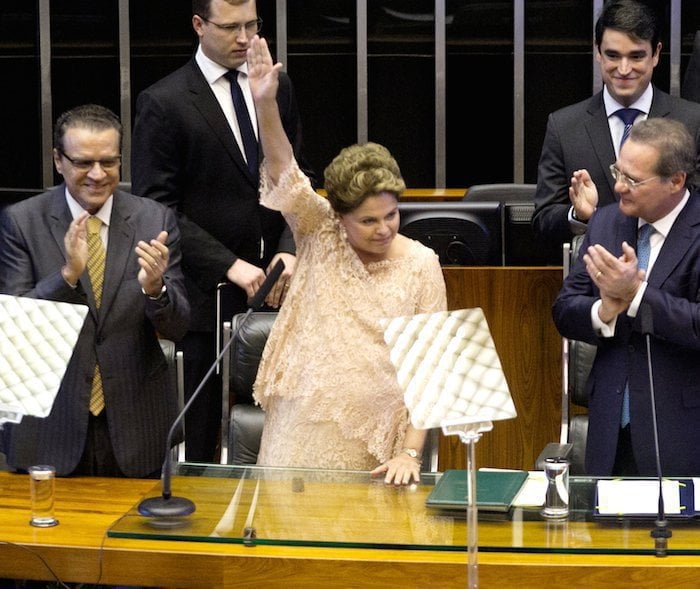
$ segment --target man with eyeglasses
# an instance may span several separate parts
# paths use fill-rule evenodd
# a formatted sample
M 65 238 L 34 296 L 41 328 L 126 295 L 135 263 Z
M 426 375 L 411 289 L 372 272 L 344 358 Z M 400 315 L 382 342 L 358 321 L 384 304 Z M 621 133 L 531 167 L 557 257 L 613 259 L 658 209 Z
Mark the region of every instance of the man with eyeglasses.
M 22 471 L 35 464 L 53 464 L 58 475 L 158 477 L 168 433 L 178 411 L 177 391 L 157 337 L 178 340 L 184 335 L 190 314 L 181 267 L 180 234 L 175 215 L 167 206 L 118 190 L 121 166 L 122 126 L 115 113 L 103 106 L 88 104 L 70 110 L 59 116 L 54 129 L 54 165 L 65 181 L 53 189 L 4 209 L 0 227 L 0 293 L 84 305 L 89 309 L 50 413 L 46 418 L 25 416 L 19 424 L 6 424 L 0 433 L 0 445 L 10 467 Z
M 589 418 L 585 464 L 587 474 L 603 476 L 657 475 L 652 398 L 655 403 L 661 468 L 663 476 L 687 476 L 700 474 L 700 374 L 700 340 L 698 322 L 700 315 L 700 192 L 692 187 L 696 166 L 696 144 L 685 126 L 671 118 L 655 117 L 634 125 L 611 171 L 619 202 L 599 208 L 590 220 L 580 252 L 553 306 L 553 319 L 562 336 L 598 346 L 587 385 Z M 596 185 L 587 178 L 586 184 L 575 183 L 583 198 L 595 198 Z M 653 373 L 654 395 L 649 385 Z
M 616 159 L 626 126 L 625 118 L 635 124 L 650 117 L 671 117 L 684 123 L 696 141 L 700 144 L 700 105 L 665 93 L 652 83 L 653 71 L 659 61 L 661 49 L 659 20 L 650 5 L 634 0 L 607 0 L 595 24 L 595 53 L 603 83 L 603 90 L 592 97 L 553 112 L 549 116 L 538 167 L 535 207 L 532 223 L 534 232 L 544 241 L 554 246 L 571 241 L 574 235 L 585 233 L 588 221 L 597 207 L 615 202 L 614 183 L 608 168 Z M 597 187 L 598 200 L 594 202 L 577 199 L 571 189 L 572 180 L 580 169 L 586 169 Z M 700 154 L 697 167 L 700 171 Z
M 200 42 L 193 57 L 182 67 L 138 94 L 132 141 L 132 186 L 134 193 L 162 202 L 176 210 L 183 237 L 183 266 L 192 315 L 188 332 L 183 341 L 186 397 L 190 397 L 217 357 L 217 284 L 224 283 L 222 320 L 247 310 L 247 301 L 257 292 L 267 272 L 281 257 L 286 268 L 265 302 L 275 309 L 284 301 L 285 285 L 294 271 L 295 244 L 281 214 L 260 206 L 258 193 L 259 177 L 257 163 L 263 159 L 257 140 L 257 121 L 247 78 L 246 54 L 251 39 L 261 28 L 255 0 L 193 0 L 192 5 L 192 26 Z M 186 456 L 189 461 L 215 462 L 221 419 L 221 379 L 214 373 L 186 415 Z M 281 73 L 278 100 L 287 135 L 304 170 L 314 177 L 303 157 L 301 122 L 290 77 Z M 247 154 L 242 130 L 232 100 L 232 84 L 239 83 L 250 120 L 253 146 Z M 230 81 L 230 73 L 237 73 L 237 80 Z

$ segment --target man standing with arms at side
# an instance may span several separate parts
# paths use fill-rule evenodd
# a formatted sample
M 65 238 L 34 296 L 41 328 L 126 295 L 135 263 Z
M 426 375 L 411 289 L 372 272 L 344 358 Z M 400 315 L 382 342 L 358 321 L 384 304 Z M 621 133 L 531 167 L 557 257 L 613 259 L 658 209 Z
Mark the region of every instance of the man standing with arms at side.
M 670 96 L 652 84 L 652 74 L 659 60 L 661 48 L 658 20 L 651 8 L 635 0 L 609 0 L 604 5 L 595 26 L 596 57 L 604 86 L 603 90 L 590 98 L 550 114 L 539 163 L 533 227 L 535 233 L 547 242 L 559 245 L 570 241 L 575 234 L 585 233 L 587 223 L 597 207 L 615 202 L 614 185 L 608 168 L 616 160 L 624 131 L 623 113 L 615 114 L 622 109 L 637 109 L 630 112 L 634 124 L 651 117 L 668 117 L 684 122 L 696 142 L 700 142 L 700 104 Z M 573 177 L 580 181 L 592 181 L 597 187 L 596 202 L 576 198 L 570 187 Z
M 53 159 L 63 184 L 4 209 L 0 226 L 0 293 L 86 305 L 88 312 L 49 416 L 42 418 L 25 416 L 19 424 L 6 424 L 1 433 L 9 467 L 24 470 L 35 464 L 52 464 L 59 475 L 79 475 L 145 477 L 157 475 L 162 465 L 167 435 L 178 413 L 177 391 L 157 336 L 177 341 L 186 331 L 189 313 L 181 267 L 180 233 L 172 210 L 118 189 L 123 127 L 113 111 L 98 105 L 83 105 L 61 115 L 55 125 Z
M 598 346 L 587 385 L 589 421 L 585 461 L 587 474 L 602 476 L 657 476 L 654 422 L 648 360 L 652 362 L 661 468 L 664 476 L 687 476 L 700 474 L 700 340 L 698 325 L 700 314 L 700 192 L 690 188 L 695 170 L 696 145 L 684 125 L 669 118 L 651 118 L 633 127 L 616 163 L 610 169 L 620 204 L 600 208 L 589 224 L 579 255 L 553 306 L 553 319 L 562 336 Z M 574 184 L 575 191 L 595 192 L 595 186 Z M 647 354 L 647 333 L 651 350 Z
M 216 285 L 224 280 L 233 283 L 230 313 L 245 312 L 249 300 L 262 284 L 266 272 L 281 258 L 285 265 L 284 273 L 265 301 L 275 308 L 283 301 L 284 287 L 293 272 L 295 247 L 289 230 L 281 214 L 260 206 L 258 163 L 262 158 L 257 142 L 256 119 L 247 79 L 246 55 L 250 40 L 260 29 L 255 0 L 192 0 L 192 25 L 199 38 L 199 46 L 193 58 L 184 66 L 145 90 L 138 96 L 132 142 L 132 185 L 134 193 L 156 200 L 176 209 L 182 233 L 183 268 L 192 312 L 190 326 L 181 346 L 184 352 L 186 397 L 190 396 L 216 358 Z M 209 462 L 215 460 L 221 414 L 221 381 L 214 376 L 186 416 L 186 456 L 189 461 Z M 301 123 L 291 82 L 287 75 L 281 75 L 278 99 L 285 129 L 297 155 L 301 158 Z M 238 83 L 241 87 L 254 135 L 252 147 L 246 140 L 246 124 L 240 122 L 232 97 Z

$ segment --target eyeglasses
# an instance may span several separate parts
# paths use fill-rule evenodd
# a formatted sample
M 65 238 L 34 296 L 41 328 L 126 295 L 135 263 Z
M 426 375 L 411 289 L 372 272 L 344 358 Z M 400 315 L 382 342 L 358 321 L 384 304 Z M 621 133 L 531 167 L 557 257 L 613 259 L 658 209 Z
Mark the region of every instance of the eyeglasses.
M 617 168 L 616 164 L 612 164 L 610 167 L 610 171 L 613 177 L 616 182 L 620 182 L 626 185 L 629 189 L 633 190 L 646 183 L 656 179 L 660 178 L 660 176 L 655 176 L 642 180 L 638 181 L 631 178 Z
M 95 160 L 72 158 L 65 153 L 62 149 L 57 148 L 57 151 L 70 162 L 73 167 L 81 171 L 90 171 L 97 163 L 104 170 L 112 170 L 118 167 L 121 163 L 121 155 L 99 160 Z
M 244 23 L 230 23 L 220 24 L 212 21 L 200 15 L 196 15 L 204 21 L 224 31 L 229 32 L 237 33 L 242 30 L 245 30 L 246 35 L 251 37 L 259 32 L 262 27 L 262 19 L 260 18 Z

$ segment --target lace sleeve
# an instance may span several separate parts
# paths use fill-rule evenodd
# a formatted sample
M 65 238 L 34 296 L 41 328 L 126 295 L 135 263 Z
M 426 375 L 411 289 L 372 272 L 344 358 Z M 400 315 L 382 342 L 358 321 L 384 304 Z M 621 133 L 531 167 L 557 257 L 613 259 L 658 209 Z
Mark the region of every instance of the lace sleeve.
M 314 191 L 308 177 L 301 171 L 296 160 L 292 159 L 287 169 L 283 171 L 277 184 L 274 184 L 268 174 L 264 162 L 261 171 L 260 203 L 267 208 L 282 212 L 296 236 L 308 233 L 318 228 L 321 223 L 321 219 L 328 216 L 330 207 L 327 200 Z
M 437 256 L 431 249 L 426 255 L 420 271 L 421 277 L 420 279 L 421 289 L 418 295 L 417 308 L 417 313 L 430 313 L 443 311 L 447 310 L 446 287 L 442 270 Z

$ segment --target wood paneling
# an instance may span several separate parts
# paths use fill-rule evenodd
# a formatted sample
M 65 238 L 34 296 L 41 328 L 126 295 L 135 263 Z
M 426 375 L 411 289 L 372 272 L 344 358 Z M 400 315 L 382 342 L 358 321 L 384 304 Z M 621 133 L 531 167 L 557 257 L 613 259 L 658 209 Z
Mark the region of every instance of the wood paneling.
M 494 467 L 532 469 L 538 454 L 546 444 L 559 439 L 561 370 L 561 339 L 551 317 L 551 306 L 562 284 L 562 267 L 444 267 L 449 310 L 482 307 L 492 334 L 518 415 L 513 419 L 493 422 L 493 430 L 484 433 L 475 445 L 477 467 Z M 455 435 L 441 438 L 439 465 L 440 470 L 466 467 L 466 454 L 464 444 Z

